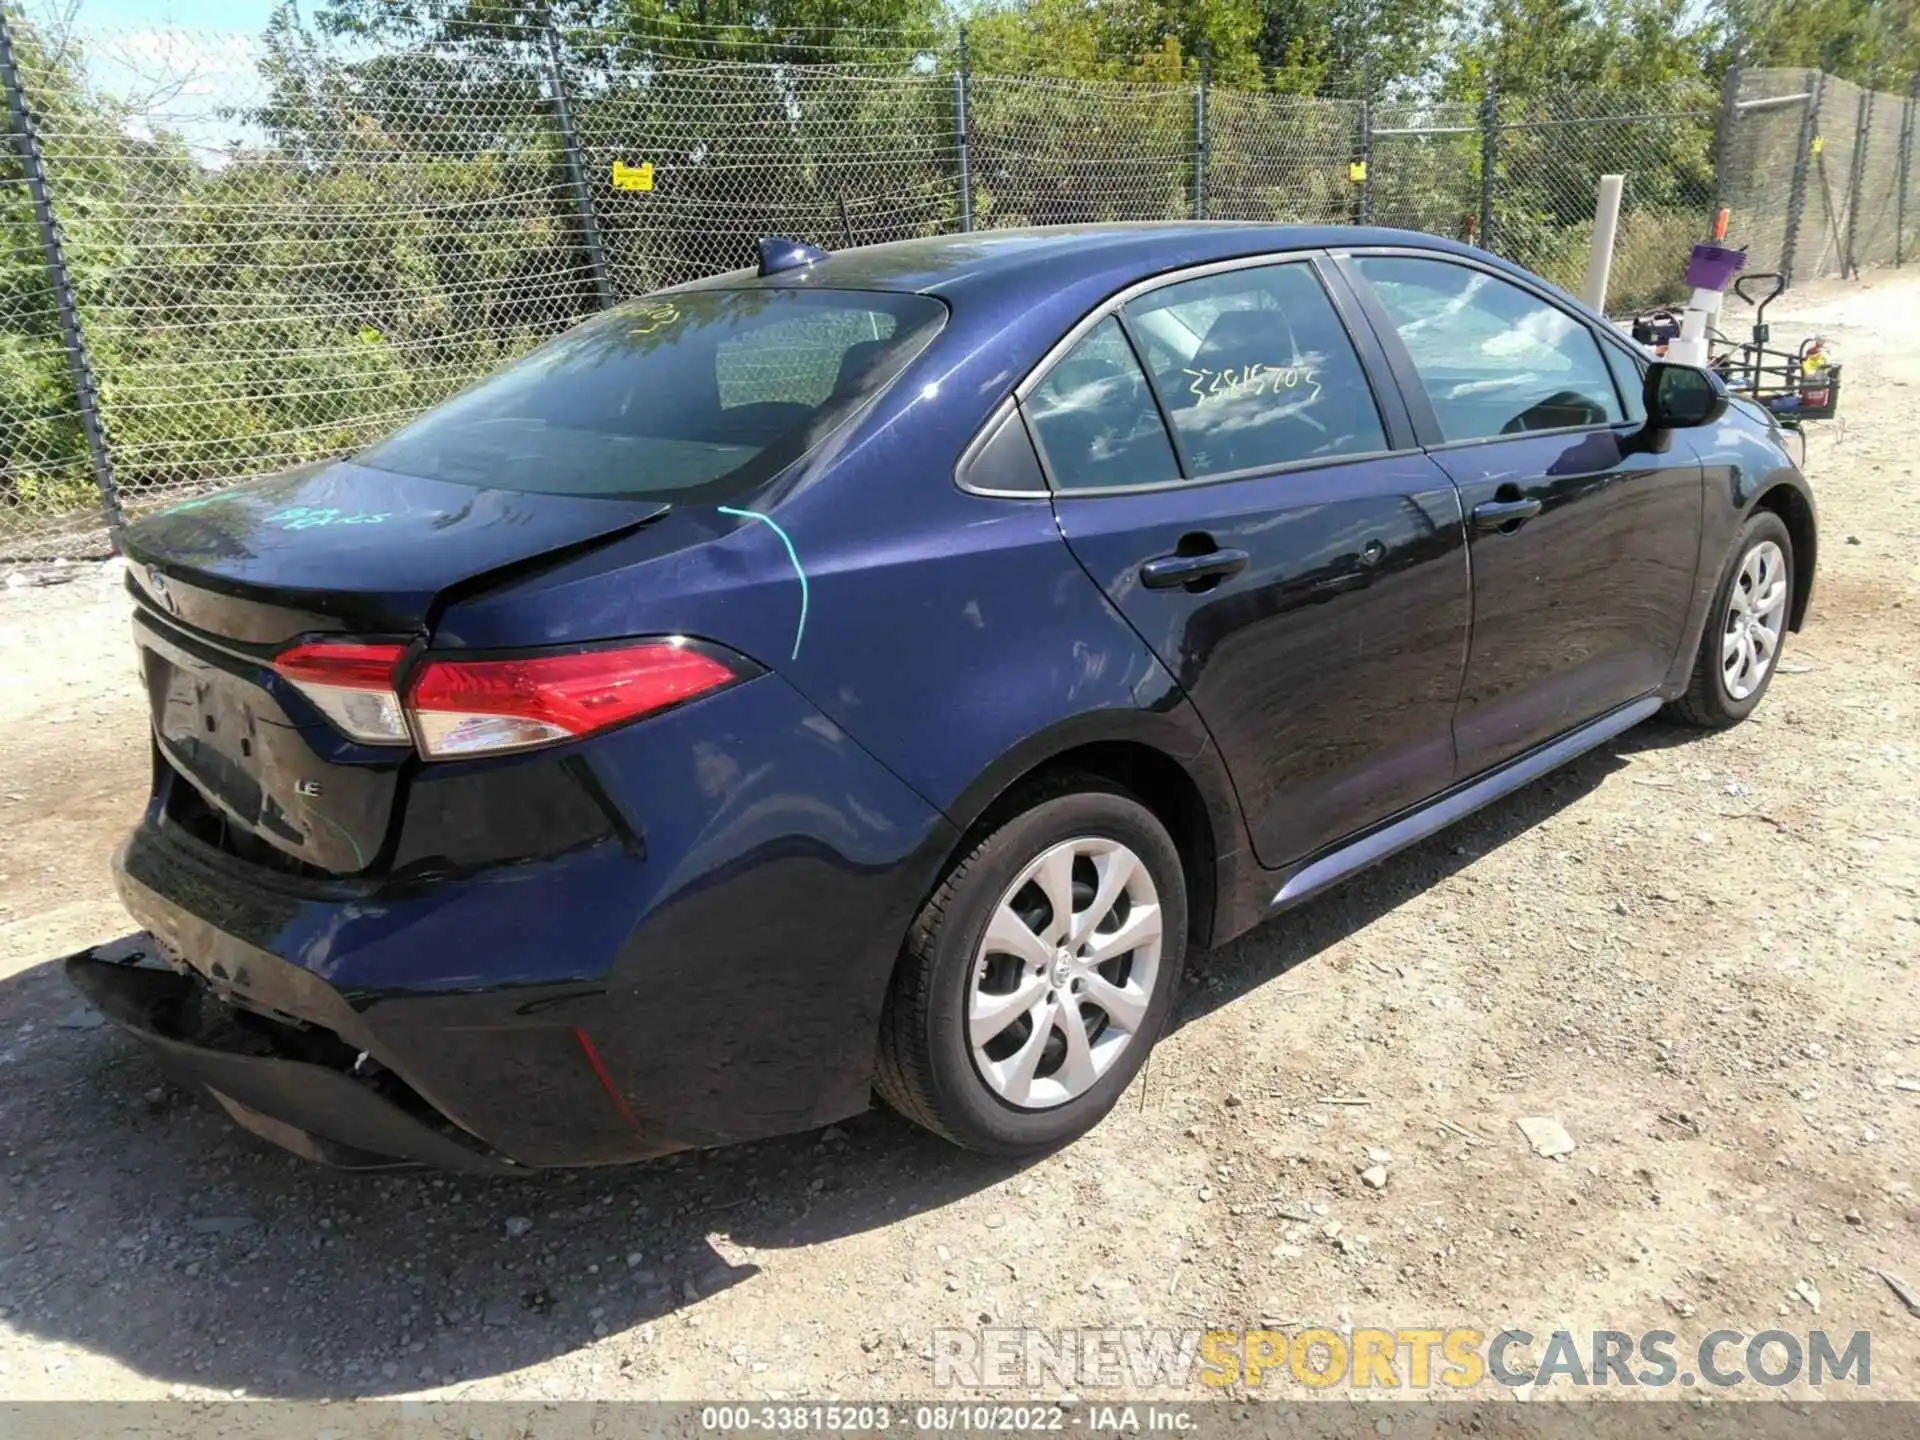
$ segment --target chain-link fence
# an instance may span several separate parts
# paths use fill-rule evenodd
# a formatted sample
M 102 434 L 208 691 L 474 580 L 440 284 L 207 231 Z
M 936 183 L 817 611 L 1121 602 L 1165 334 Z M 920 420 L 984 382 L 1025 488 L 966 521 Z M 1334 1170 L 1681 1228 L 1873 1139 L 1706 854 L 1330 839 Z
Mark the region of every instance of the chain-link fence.
M 866 65 L 771 66 L 733 62 L 677 63 L 667 66 L 569 76 L 590 205 L 604 234 L 611 288 L 622 298 L 742 265 L 760 236 L 783 233 L 838 248 L 957 228 L 956 145 L 951 85 L 945 76 Z
M 8 148 L 0 154 L 0 559 L 105 552 L 116 503 L 128 515 L 300 461 L 348 453 L 608 302 L 749 262 L 754 238 L 778 232 L 833 247 L 972 228 L 1095 221 L 1203 218 L 1398 225 L 1478 242 L 1572 288 L 1585 272 L 1599 175 L 1628 176 L 1610 298 L 1616 310 L 1674 297 L 1690 244 L 1724 203 L 1756 260 L 1811 275 L 1908 258 L 1913 96 L 1870 92 L 1802 72 L 1760 72 L 1646 94 L 1572 93 L 1459 101 L 1364 98 L 1360 76 L 1336 95 L 1233 91 L 1202 82 L 1146 84 L 971 73 L 959 35 L 874 36 L 852 54 L 792 53 L 775 37 L 721 54 L 644 35 L 470 23 L 419 43 L 316 37 L 286 16 L 255 38 L 152 28 L 48 33 L 6 10 Z
M 1920 158 L 1915 144 L 1916 90 L 1912 83 L 1898 89 L 1862 87 L 1815 71 L 1752 68 L 1730 78 L 1719 128 L 1718 194 L 1732 216 L 1731 236 L 1748 250 L 1750 271 L 1773 270 L 1797 280 L 1857 273 L 1862 267 L 1905 264 L 1914 260 L 1920 229 Z
M 1644 93 L 1563 93 L 1499 102 L 1491 248 L 1570 289 L 1579 289 L 1589 264 L 1597 190 L 1604 173 L 1625 176 L 1621 215 L 1615 237 L 1608 303 L 1616 311 L 1631 310 L 1674 297 L 1690 246 L 1703 237 L 1712 201 L 1714 93 L 1704 82 Z
M 1482 166 L 1486 147 L 1483 106 L 1456 102 L 1381 103 L 1371 107 L 1368 208 L 1375 223 L 1476 241 L 1485 218 L 1483 204 L 1492 198 Z
M 72 363 L 83 354 L 72 292 L 61 283 L 67 271 L 64 236 L 53 208 L 35 125 L 72 123 L 57 90 L 37 116 L 27 108 L 22 59 L 58 67 L 60 59 L 17 49 L 0 29 L 0 85 L 6 92 L 1 118 L 8 143 L 0 155 L 0 555 L 10 548 L 48 554 L 76 543 L 98 544 L 94 535 L 78 536 L 74 532 L 103 532 L 105 517 L 79 395 L 89 381 Z

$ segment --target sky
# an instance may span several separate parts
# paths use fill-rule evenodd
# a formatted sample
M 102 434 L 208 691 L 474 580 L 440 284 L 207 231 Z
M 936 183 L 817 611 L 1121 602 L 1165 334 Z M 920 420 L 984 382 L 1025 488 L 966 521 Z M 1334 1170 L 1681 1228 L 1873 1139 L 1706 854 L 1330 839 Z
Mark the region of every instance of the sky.
M 98 94 L 131 104 L 122 128 L 135 138 L 149 138 L 159 128 L 179 135 L 203 164 L 221 165 L 233 144 L 257 143 L 260 137 L 231 113 L 257 97 L 262 84 L 257 68 L 261 36 L 273 11 L 276 0 L 22 0 L 27 14 L 52 34 L 70 28 L 80 45 L 86 79 Z
M 177 27 L 210 30 L 259 32 L 265 25 L 273 7 L 273 0 L 78 0 L 78 19 L 82 25 Z M 71 0 L 41 0 L 33 9 L 44 12 L 66 9 Z

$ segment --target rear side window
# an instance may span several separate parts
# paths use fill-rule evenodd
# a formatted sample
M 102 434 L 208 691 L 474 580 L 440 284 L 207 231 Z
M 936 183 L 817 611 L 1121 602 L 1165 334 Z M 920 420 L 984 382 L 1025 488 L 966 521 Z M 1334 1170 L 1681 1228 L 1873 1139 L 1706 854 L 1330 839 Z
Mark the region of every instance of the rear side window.
M 1117 319 L 1105 317 L 1058 361 L 1024 402 L 1031 428 L 1044 454 L 1054 487 L 1059 490 L 1140 486 L 1167 482 L 1179 478 L 1173 451 L 1147 380 Z
M 1353 264 L 1375 293 L 1402 340 L 1432 404 L 1444 439 L 1449 442 L 1620 422 L 1623 413 L 1598 341 L 1584 321 L 1485 271 L 1444 261 L 1396 256 L 1360 256 Z
M 959 478 L 964 488 L 1001 494 L 1046 494 L 1047 486 L 1025 424 L 1017 407 L 1008 407 L 982 439 L 970 448 L 962 463 Z
M 763 288 L 670 293 L 623 305 L 576 328 L 426 415 L 357 458 L 363 465 L 416 476 L 526 492 L 621 496 L 682 496 L 705 489 L 735 492 L 778 473 L 904 368 L 937 333 L 947 313 L 941 302 L 918 294 Z
M 1168 285 L 1128 304 L 1127 315 L 1146 352 L 1190 476 L 1198 477 L 1387 449 L 1385 435 L 1364 371 L 1339 315 L 1310 265 L 1294 263 L 1231 271 Z

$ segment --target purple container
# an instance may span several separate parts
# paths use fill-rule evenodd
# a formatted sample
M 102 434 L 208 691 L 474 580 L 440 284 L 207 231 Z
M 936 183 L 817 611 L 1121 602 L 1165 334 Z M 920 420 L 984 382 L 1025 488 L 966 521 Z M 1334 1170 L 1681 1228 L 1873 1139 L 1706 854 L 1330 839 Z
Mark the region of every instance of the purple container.
M 1685 276 L 1686 283 L 1690 288 L 1724 292 L 1746 262 L 1746 252 L 1710 243 L 1700 243 L 1693 247 Z

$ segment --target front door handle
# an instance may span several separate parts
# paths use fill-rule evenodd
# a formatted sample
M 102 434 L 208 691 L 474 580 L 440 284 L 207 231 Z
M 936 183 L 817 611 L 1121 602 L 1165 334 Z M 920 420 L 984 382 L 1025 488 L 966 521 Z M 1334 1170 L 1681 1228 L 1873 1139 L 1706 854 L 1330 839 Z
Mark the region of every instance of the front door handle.
M 1509 533 L 1526 521 L 1539 515 L 1543 508 L 1543 502 L 1537 498 L 1488 501 L 1476 505 L 1471 512 L 1475 528 L 1482 531 L 1504 531 Z
M 1250 557 L 1245 550 L 1223 548 L 1196 555 L 1173 554 L 1160 556 L 1143 563 L 1140 570 L 1142 583 L 1148 588 L 1163 589 L 1221 579 L 1237 573 L 1248 565 Z

